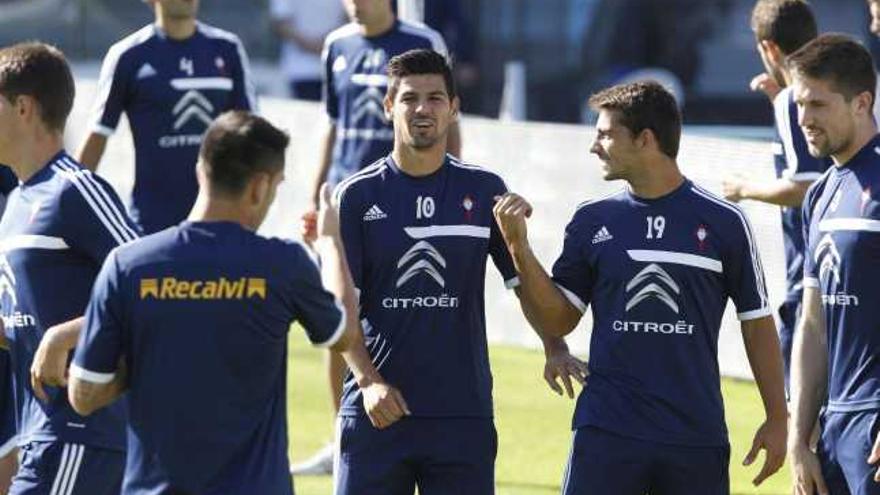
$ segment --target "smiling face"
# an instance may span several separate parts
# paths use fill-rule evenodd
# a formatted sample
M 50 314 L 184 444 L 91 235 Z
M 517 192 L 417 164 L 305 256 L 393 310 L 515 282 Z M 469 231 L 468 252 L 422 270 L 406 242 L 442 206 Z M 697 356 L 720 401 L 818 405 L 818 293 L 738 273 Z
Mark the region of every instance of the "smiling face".
M 835 91 L 831 82 L 807 77 L 796 73 L 793 76 L 793 90 L 798 109 L 798 122 L 805 136 L 810 154 L 816 157 L 825 157 L 834 155 L 850 147 L 855 136 L 857 123 L 858 105 L 858 97 L 847 101 L 843 94 Z
M 600 109 L 596 126 L 596 136 L 590 148 L 590 152 L 597 156 L 602 163 L 603 178 L 608 181 L 620 179 L 628 180 L 632 173 L 633 166 L 638 150 L 632 132 L 619 121 L 620 117 L 617 111 L 605 109 Z
M 417 149 L 427 149 L 442 145 L 445 149 L 449 126 L 457 118 L 459 102 L 457 98 L 450 99 L 443 76 L 439 74 L 421 74 L 405 76 L 396 81 L 396 90 L 385 98 L 385 114 L 393 123 L 396 142 Z

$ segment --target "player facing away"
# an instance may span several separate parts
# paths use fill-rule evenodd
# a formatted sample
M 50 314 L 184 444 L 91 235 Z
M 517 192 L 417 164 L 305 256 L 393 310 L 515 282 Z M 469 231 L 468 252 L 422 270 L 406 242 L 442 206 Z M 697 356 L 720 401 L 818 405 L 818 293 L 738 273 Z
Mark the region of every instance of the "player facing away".
M 114 133 L 122 113 L 127 114 L 135 148 L 135 175 L 129 211 L 145 233 L 152 233 L 178 223 L 186 218 L 197 195 L 195 167 L 202 136 L 213 119 L 224 111 L 232 109 L 255 110 L 256 104 L 247 55 L 241 42 L 236 35 L 196 21 L 199 0 L 144 0 L 154 9 L 155 21 L 116 43 L 108 51 L 103 62 L 91 124 L 91 131 L 81 145 L 77 156 L 86 167 L 95 170 L 103 154 L 108 137 Z
M 336 495 L 412 495 L 417 485 L 421 494 L 494 494 L 494 464 L 497 442 L 492 416 L 492 378 L 488 360 L 485 321 L 484 286 L 486 263 L 490 255 L 509 288 L 518 284 L 515 272 L 491 213 L 493 198 L 507 191 L 502 178 L 481 167 L 465 164 L 446 153 L 449 128 L 458 115 L 458 101 L 449 65 L 443 56 L 431 50 L 411 50 L 389 61 L 389 87 L 383 108 L 395 127 L 394 149 L 390 154 L 341 183 L 336 190 L 342 235 L 355 286 L 359 289 L 360 314 L 368 350 L 381 374 L 405 395 L 411 414 L 386 430 L 378 431 L 364 417 L 358 390 L 350 379 L 345 384 L 338 428 L 340 456 L 334 479 Z
M 63 130 L 74 99 L 74 82 L 65 58 L 57 49 L 40 43 L 23 43 L 0 49 L 0 162 L 9 164 L 21 183 L 10 195 L 0 227 L 0 310 L 4 327 L 3 339 L 10 349 L 15 395 L 20 465 L 9 492 L 16 495 L 75 494 L 85 495 L 118 494 L 124 466 L 124 409 L 118 405 L 86 419 L 72 409 L 63 390 L 68 357 L 78 338 L 91 287 L 107 254 L 115 247 L 138 237 L 134 225 L 127 217 L 122 204 L 112 187 L 73 160 L 63 149 Z
M 792 361 L 792 433 L 788 443 L 796 494 L 868 495 L 880 493 L 880 474 L 876 474 L 880 453 L 877 418 L 880 413 L 880 313 L 875 300 L 878 243 L 880 239 L 880 141 L 872 113 L 876 83 L 875 66 L 867 49 L 842 34 L 821 35 L 790 56 L 787 63 L 793 78 L 793 89 L 799 112 L 799 122 L 813 156 L 833 158 L 834 164 L 808 191 L 803 208 L 806 249 L 804 272 L 803 317 L 795 333 Z M 816 453 L 809 448 L 810 432 L 819 417 L 821 432 Z
M 287 337 L 291 324 L 298 320 L 313 343 L 342 353 L 353 371 L 366 411 L 377 428 L 386 427 L 406 413 L 406 405 L 397 391 L 384 383 L 370 362 L 357 321 L 354 291 L 342 251 L 335 210 L 323 210 L 315 244 L 324 264 L 320 270 L 303 245 L 256 235 L 284 175 L 284 154 L 289 138 L 265 120 L 243 111 L 223 113 L 209 128 L 201 148 L 198 169 L 200 191 L 189 220 L 112 252 L 98 277 L 86 315 L 86 322 L 71 367 L 70 399 L 75 409 L 88 416 L 128 392 L 129 409 L 128 454 L 122 494 L 292 494 L 288 469 L 286 413 Z M 322 286 L 321 273 L 333 293 Z
M 605 180 L 625 179 L 628 187 L 612 195 L 580 205 L 566 229 L 563 250 L 549 277 L 529 247 L 525 221 L 528 211 L 521 197 L 508 193 L 493 209 L 520 276 L 520 299 L 524 313 L 538 333 L 560 337 L 570 332 L 590 305 L 594 321 L 587 382 L 578 399 L 573 422 L 573 445 L 563 484 L 563 494 L 665 495 L 729 494 L 729 449 L 721 394 L 717 354 L 718 331 L 728 298 L 733 300 L 742 324 L 743 340 L 765 408 L 766 420 L 759 428 L 744 463 L 752 464 L 761 448 L 766 450 L 765 464 L 753 482 L 757 485 L 780 468 L 784 461 L 787 418 L 780 351 L 752 230 L 742 210 L 710 193 L 681 175 L 676 162 L 682 122 L 674 98 L 656 82 L 614 86 L 593 96 L 589 102 L 599 116 L 591 152 L 601 160 Z
M 312 185 L 310 210 L 303 216 L 307 222 L 314 221 L 320 187 L 325 181 L 334 186 L 347 177 L 390 153 L 394 136 L 392 126 L 383 109 L 383 101 L 388 87 L 387 64 L 391 58 L 412 49 L 429 48 L 446 56 L 447 48 L 440 34 L 424 25 L 396 19 L 390 0 L 341 0 L 352 22 L 330 33 L 325 39 L 322 54 L 322 88 L 327 120 L 323 132 L 319 161 Z M 344 362 L 337 354 L 329 353 L 328 358 L 328 377 L 333 408 L 338 413 L 345 369 Z M 329 474 L 332 470 L 332 446 L 328 446 L 307 461 L 292 468 L 294 473 L 313 474 Z M 458 123 L 454 122 L 451 126 L 447 150 L 455 156 L 460 156 L 460 143 Z
M 798 115 L 790 85 L 791 78 L 785 66 L 784 58 L 817 36 L 816 22 L 808 3 L 802 0 L 759 0 L 753 8 L 751 24 L 757 40 L 757 48 L 767 72 L 754 77 L 751 89 L 764 92 L 773 104 L 776 139 L 773 144 L 776 180 L 760 181 L 741 176 L 728 176 L 723 185 L 725 198 L 735 202 L 748 199 L 779 205 L 781 209 L 782 233 L 786 266 L 786 296 L 777 311 L 777 323 L 784 365 L 786 385 L 788 391 L 792 339 L 802 300 L 802 288 L 804 249 L 801 207 L 806 190 L 830 166 L 830 161 L 809 155 L 803 133 L 797 123 Z
M 0 494 L 7 494 L 12 477 L 17 469 L 17 461 L 14 390 L 13 386 L 11 362 L 8 351 L 0 348 L 0 402 Z M 8 166 L 0 165 L 0 212 L 5 208 L 5 204 L 10 194 L 18 185 L 18 180 L 14 173 Z

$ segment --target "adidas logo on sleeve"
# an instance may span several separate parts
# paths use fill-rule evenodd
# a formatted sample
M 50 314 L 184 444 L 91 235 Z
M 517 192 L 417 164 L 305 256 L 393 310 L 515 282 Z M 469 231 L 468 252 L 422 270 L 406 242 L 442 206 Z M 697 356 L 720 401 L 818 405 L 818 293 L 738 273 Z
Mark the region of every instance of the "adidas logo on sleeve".
M 387 218 L 387 214 L 385 214 L 375 203 L 372 207 L 370 207 L 364 215 L 363 220 L 365 222 L 369 221 L 373 221 Z
M 608 230 L 606 226 L 602 226 L 596 233 L 593 237 L 592 242 L 593 245 L 613 239 L 613 237 Z

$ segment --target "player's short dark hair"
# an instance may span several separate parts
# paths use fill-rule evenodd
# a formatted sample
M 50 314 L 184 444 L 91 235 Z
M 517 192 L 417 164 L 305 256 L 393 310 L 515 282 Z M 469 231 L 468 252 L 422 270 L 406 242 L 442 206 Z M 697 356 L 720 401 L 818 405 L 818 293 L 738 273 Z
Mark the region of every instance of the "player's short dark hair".
M 847 101 L 864 92 L 869 92 L 874 100 L 877 78 L 873 60 L 869 52 L 863 45 L 846 35 L 835 33 L 828 33 L 818 37 L 787 57 L 786 62 L 790 72 L 810 78 L 829 82 L 835 92 L 842 94 Z
M 63 131 L 66 120 L 72 108 L 75 94 L 75 84 L 68 64 L 62 52 L 54 46 L 39 42 L 23 42 L 0 49 L 0 94 L 8 100 L 13 101 L 21 96 L 30 96 L 37 102 L 41 119 L 48 128 L 55 131 Z
M 432 74 L 441 75 L 444 80 L 448 97 L 452 100 L 457 94 L 451 67 L 446 57 L 435 51 L 428 49 L 414 49 L 393 57 L 387 64 L 387 73 L 389 77 L 388 96 L 393 99 L 396 95 L 401 78 L 408 76 Z
M 777 45 L 785 55 L 791 54 L 818 35 L 817 23 L 809 4 L 804 0 L 758 0 L 752 10 L 751 27 L 758 41 L 771 41 Z
M 619 123 L 628 129 L 634 136 L 649 128 L 656 137 L 660 150 L 672 159 L 676 158 L 679 150 L 682 117 L 675 99 L 671 93 L 658 83 L 653 81 L 645 81 L 613 86 L 590 96 L 589 105 L 594 111 L 606 110 L 619 112 Z
M 253 176 L 258 173 L 274 174 L 283 169 L 285 152 L 289 142 L 289 136 L 263 118 L 245 111 L 228 111 L 216 118 L 205 133 L 200 152 L 200 158 L 203 163 L 208 179 L 212 185 L 224 192 L 234 195 L 240 194 Z

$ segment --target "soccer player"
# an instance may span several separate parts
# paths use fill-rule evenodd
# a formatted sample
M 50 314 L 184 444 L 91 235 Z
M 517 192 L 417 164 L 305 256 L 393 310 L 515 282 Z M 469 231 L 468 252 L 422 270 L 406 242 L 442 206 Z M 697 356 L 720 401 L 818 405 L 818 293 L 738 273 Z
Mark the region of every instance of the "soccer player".
M 682 120 L 673 96 L 654 82 L 614 86 L 591 96 L 590 105 L 599 115 L 591 151 L 601 160 L 605 180 L 625 179 L 629 187 L 607 197 L 581 204 L 566 229 L 563 250 L 549 277 L 529 247 L 525 217 L 530 213 L 521 197 L 508 193 L 493 208 L 520 279 L 520 300 L 525 315 L 540 334 L 560 337 L 572 331 L 590 304 L 594 323 L 590 347 L 589 376 L 578 400 L 573 423 L 575 433 L 562 493 L 572 495 L 729 494 L 729 450 L 719 379 L 717 344 L 721 320 L 728 298 L 736 305 L 746 349 L 764 405 L 766 420 L 758 430 L 744 463 L 752 464 L 761 448 L 767 450 L 764 466 L 753 482 L 757 485 L 780 468 L 785 458 L 786 418 L 781 357 L 754 236 L 743 212 L 736 206 L 718 198 L 682 176 L 676 163 Z
M 751 89 L 763 91 L 772 102 L 777 140 L 773 143 L 776 177 L 776 181 L 758 181 L 742 176 L 729 177 L 723 182 L 724 197 L 735 202 L 748 199 L 780 205 L 786 266 L 786 297 L 777 310 L 778 331 L 783 358 L 786 386 L 788 390 L 792 338 L 802 299 L 802 287 L 804 252 L 802 220 L 800 207 L 807 189 L 829 167 L 829 161 L 813 157 L 808 153 L 805 138 L 797 123 L 797 109 L 790 86 L 790 77 L 784 63 L 786 57 L 817 36 L 816 23 L 809 4 L 802 0 L 758 0 L 752 12 L 751 24 L 757 40 L 757 48 L 767 72 L 754 77 Z
M 799 114 L 799 120 L 812 156 L 833 158 L 834 164 L 808 191 L 803 207 L 805 247 L 803 314 L 795 335 L 792 359 L 792 432 L 788 445 L 797 494 L 880 495 L 880 474 L 876 473 L 880 454 L 877 417 L 880 410 L 880 313 L 876 300 L 876 274 L 880 268 L 880 259 L 876 258 L 880 236 L 880 140 L 872 114 L 876 83 L 875 66 L 867 49 L 844 35 L 832 34 L 820 36 L 787 58 Z M 820 439 L 816 453 L 809 448 L 809 438 L 822 406 Z
M 10 493 L 20 495 L 56 493 L 89 495 L 118 494 L 124 466 L 124 409 L 119 405 L 88 419 L 82 417 L 70 407 L 63 389 L 68 356 L 78 337 L 91 287 L 109 250 L 136 237 L 136 232 L 114 190 L 104 181 L 82 167 L 63 150 L 63 130 L 74 99 L 74 82 L 65 58 L 57 49 L 40 43 L 23 43 L 0 49 L 0 163 L 8 163 L 21 183 L 10 195 L 0 227 L 0 310 L 4 328 L 3 343 L 10 348 L 17 414 L 18 446 L 21 453 L 19 470 L 13 480 Z
M 395 138 L 393 152 L 341 183 L 336 190 L 343 242 L 355 285 L 359 290 L 360 314 L 368 350 L 382 375 L 403 392 L 412 413 L 388 430 L 378 431 L 365 419 L 358 389 L 350 379 L 345 383 L 338 429 L 340 455 L 336 473 L 337 495 L 412 494 L 417 485 L 421 494 L 494 494 L 494 464 L 497 442 L 492 417 L 491 377 L 485 332 L 484 289 L 486 261 L 490 255 L 509 288 L 517 285 L 516 275 L 491 213 L 493 198 L 507 191 L 503 179 L 486 169 L 463 163 L 446 152 L 449 128 L 458 116 L 458 103 L 450 66 L 441 54 L 421 48 L 392 58 L 388 65 L 389 85 L 383 108 L 393 124 Z
M 447 49 L 441 35 L 426 26 L 397 19 L 392 9 L 391 0 L 342 0 L 352 22 L 332 32 L 326 37 L 322 54 L 323 66 L 323 89 L 327 120 L 321 145 L 321 158 L 312 184 L 310 209 L 304 216 L 307 222 L 314 222 L 320 187 L 326 181 L 333 185 L 388 154 L 391 150 L 394 136 L 391 123 L 384 113 L 383 104 L 388 82 L 386 68 L 390 58 L 412 49 L 427 48 L 446 55 Z M 340 356 L 331 352 L 328 356 L 328 377 L 334 410 L 338 412 L 345 367 Z M 294 473 L 313 474 L 330 473 L 332 469 L 332 446 L 328 446 L 311 459 L 293 468 Z M 454 156 L 460 156 L 460 141 L 457 123 L 453 122 L 447 148 Z
M 313 343 L 342 352 L 351 367 L 373 427 L 385 428 L 408 412 L 398 391 L 385 384 L 370 362 L 357 321 L 355 295 L 342 250 L 335 210 L 324 208 L 315 244 L 323 259 L 324 280 L 345 303 L 345 311 L 321 283 L 321 273 L 303 245 L 256 235 L 284 175 L 284 154 L 289 137 L 263 119 L 244 111 L 223 113 L 209 128 L 201 148 L 198 172 L 200 191 L 189 221 L 111 252 L 96 282 L 83 331 L 71 368 L 70 401 L 85 416 L 111 402 L 128 389 L 130 419 L 127 464 L 122 493 L 258 494 L 293 494 L 287 460 L 286 400 L 287 334 L 294 319 L 301 323 Z
M 127 115 L 135 146 L 135 177 L 129 211 L 144 233 L 152 233 L 178 223 L 187 217 L 197 194 L 195 165 L 202 136 L 210 122 L 223 111 L 231 109 L 255 110 L 255 95 L 246 54 L 242 42 L 233 34 L 196 21 L 199 0 L 145 0 L 154 9 L 155 21 L 118 42 L 109 49 L 102 66 L 95 105 L 91 133 L 87 135 L 78 152 L 79 159 L 86 167 L 95 170 L 103 154 L 108 137 L 112 135 L 123 112 Z

